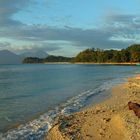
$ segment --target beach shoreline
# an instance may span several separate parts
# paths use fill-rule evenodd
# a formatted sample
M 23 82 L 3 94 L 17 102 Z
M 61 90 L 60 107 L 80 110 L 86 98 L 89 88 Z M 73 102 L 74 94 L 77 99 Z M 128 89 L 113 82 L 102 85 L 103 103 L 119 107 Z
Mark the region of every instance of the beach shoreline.
M 69 64 L 82 65 L 89 65 L 87 64 L 96 65 L 116 65 L 129 66 L 140 66 L 140 63 L 135 62 L 137 63 L 133 62 L 132 63 L 130 62 L 121 63 L 115 62 L 117 63 L 113 62 L 115 63 L 111 62 L 100 63 L 88 62 L 46 62 L 42 64 L 63 64 L 61 65 L 65 64 Z
M 81 111 L 68 116 L 64 116 L 60 118 L 59 119 L 55 126 L 50 130 L 46 137 L 46 140 L 100 140 L 119 140 L 117 139 L 126 140 L 139 140 L 140 138 L 140 119 L 136 116 L 135 116 L 134 112 L 129 110 L 128 105 L 127 105 L 129 101 L 140 103 L 140 76 L 136 76 L 131 78 L 130 79 L 129 77 L 127 82 L 123 84 L 119 85 L 116 86 L 112 88 L 112 96 L 108 99 L 105 100 L 100 103 L 95 104 L 97 105 L 92 105 L 86 108 L 85 108 Z

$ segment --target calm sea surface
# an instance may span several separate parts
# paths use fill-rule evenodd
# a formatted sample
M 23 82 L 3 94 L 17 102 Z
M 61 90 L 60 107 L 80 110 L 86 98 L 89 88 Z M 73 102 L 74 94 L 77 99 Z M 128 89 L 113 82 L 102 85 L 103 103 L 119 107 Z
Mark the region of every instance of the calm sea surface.
M 54 118 L 61 114 L 68 114 L 77 111 L 83 107 L 90 104 L 109 96 L 106 91 L 110 89 L 113 85 L 121 83 L 128 77 L 139 74 L 140 70 L 140 66 L 119 66 L 91 65 L 56 65 L 48 64 L 50 65 L 41 64 L 36 65 L 0 65 L 0 133 L 1 131 L 0 138 L 3 139 L 37 139 L 41 139 L 44 133 L 48 131 L 53 123 Z

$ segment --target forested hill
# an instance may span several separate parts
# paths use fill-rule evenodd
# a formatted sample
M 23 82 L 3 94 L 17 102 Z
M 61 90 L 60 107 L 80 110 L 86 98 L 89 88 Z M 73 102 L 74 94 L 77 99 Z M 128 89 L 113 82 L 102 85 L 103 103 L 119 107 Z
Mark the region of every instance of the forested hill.
M 42 59 L 35 57 L 28 57 L 23 60 L 23 63 L 45 63 L 58 62 L 71 62 L 73 58 L 66 57 L 60 56 L 56 56 L 50 55 L 46 57 L 47 58 Z
M 105 50 L 97 49 L 91 48 L 93 49 L 87 49 L 82 52 L 81 52 L 75 57 L 74 61 L 77 62 L 85 62 L 102 63 L 112 63 L 110 62 L 116 63 L 133 62 L 140 62 L 140 45 L 138 44 L 134 45 L 132 45 L 129 47 L 125 49 L 119 50 Z
M 134 44 L 136 45 L 131 45 L 131 46 L 125 49 L 119 50 L 104 50 L 97 48 L 98 49 L 90 48 L 92 49 L 87 49 L 79 53 L 76 57 L 72 58 L 60 56 L 52 56 L 52 55 L 47 57 L 43 59 L 42 59 L 35 57 L 28 57 L 23 60 L 23 63 L 39 63 L 56 62 L 72 62 L 76 63 L 76 62 L 98 63 L 115 63 L 136 62 L 140 62 L 140 44 Z

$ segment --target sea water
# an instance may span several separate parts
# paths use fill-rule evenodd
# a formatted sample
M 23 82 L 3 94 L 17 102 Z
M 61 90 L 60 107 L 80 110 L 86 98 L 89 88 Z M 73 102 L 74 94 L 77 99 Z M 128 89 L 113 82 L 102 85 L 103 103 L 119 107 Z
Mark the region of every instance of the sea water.
M 109 92 L 107 92 L 113 85 L 119 84 L 125 81 L 127 77 L 129 77 L 140 73 L 140 67 L 136 66 L 127 66 L 105 65 L 101 65 L 85 64 L 81 65 L 75 64 L 30 64 L 24 64 L 22 65 L 0 65 L 0 139 L 5 140 L 38 140 L 43 139 L 44 136 L 53 125 L 55 118 L 61 115 L 67 115 L 80 110 L 82 108 L 90 104 L 95 103 L 101 100 L 110 96 Z

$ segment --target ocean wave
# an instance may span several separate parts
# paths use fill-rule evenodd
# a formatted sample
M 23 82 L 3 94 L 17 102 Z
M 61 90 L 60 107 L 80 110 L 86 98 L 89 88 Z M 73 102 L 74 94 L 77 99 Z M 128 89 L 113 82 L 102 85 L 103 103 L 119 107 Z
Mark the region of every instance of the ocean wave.
M 51 110 L 46 113 L 45 113 L 38 118 L 27 123 L 23 125 L 21 125 L 17 128 L 13 129 L 10 130 L 5 133 L 1 133 L 0 135 L 0 139 L 3 140 L 39 140 L 43 139 L 46 133 L 51 129 L 54 124 L 54 120 L 61 115 L 68 115 L 79 110 L 80 109 L 86 106 L 86 101 L 93 96 L 104 93 L 107 89 L 108 90 L 114 85 L 118 83 L 123 80 L 117 79 L 114 80 L 110 80 L 105 82 L 100 86 L 99 86 L 96 88 L 88 90 L 68 100 L 64 103 L 60 105 L 52 110 Z

